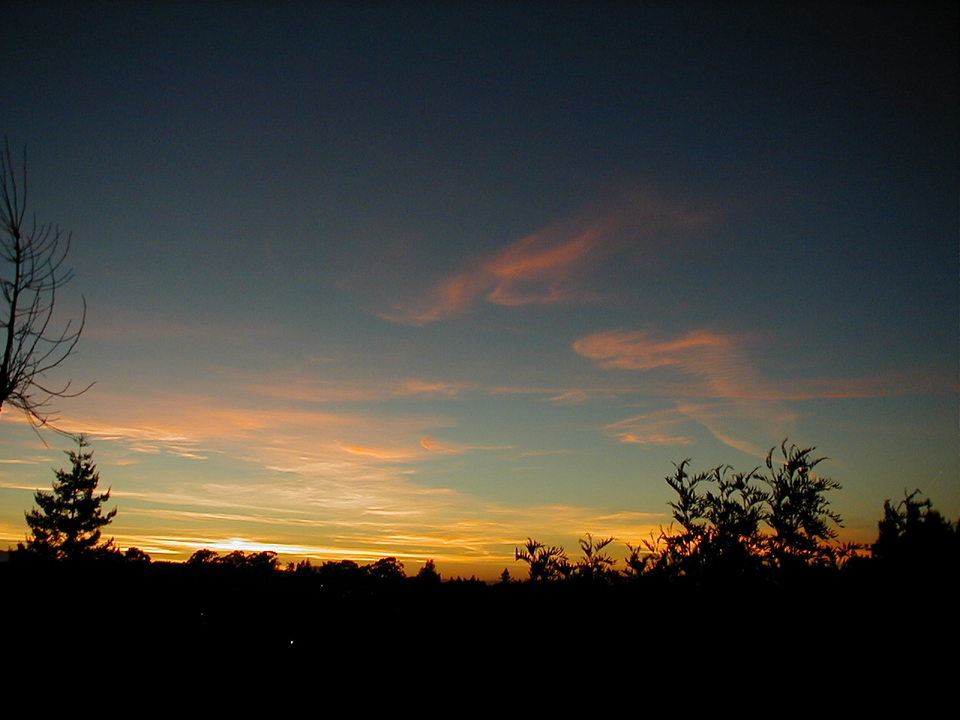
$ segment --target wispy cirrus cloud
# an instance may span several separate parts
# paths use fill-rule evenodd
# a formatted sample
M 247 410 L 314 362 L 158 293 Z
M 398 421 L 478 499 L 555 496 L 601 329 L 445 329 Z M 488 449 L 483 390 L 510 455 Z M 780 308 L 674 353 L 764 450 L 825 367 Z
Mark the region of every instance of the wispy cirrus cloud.
M 577 340 L 573 345 L 574 351 L 608 369 L 649 371 L 659 368 L 674 368 L 686 374 L 686 394 L 698 396 L 723 397 L 742 397 L 769 393 L 768 384 L 754 369 L 747 358 L 742 338 L 709 330 L 693 330 L 673 339 L 663 339 L 645 331 L 612 330 L 593 334 Z M 680 388 L 671 384 L 671 391 L 675 392 Z
M 605 368 L 622 371 L 640 371 L 646 374 L 644 385 L 649 393 L 675 397 L 675 407 L 634 416 L 606 426 L 604 430 L 614 435 L 621 442 L 643 445 L 684 445 L 692 442 L 691 429 L 696 426 L 706 429 L 717 440 L 729 446 L 755 456 L 761 456 L 762 450 L 743 437 L 785 436 L 796 416 L 784 408 L 776 383 L 757 370 L 747 352 L 747 344 L 741 337 L 712 330 L 696 329 L 671 338 L 664 338 L 645 331 L 614 330 L 592 334 L 576 341 L 572 347 L 579 355 L 593 360 Z
M 463 454 L 468 452 L 481 451 L 491 451 L 508 450 L 513 448 L 513 446 L 507 445 L 480 445 L 440 441 L 434 438 L 423 436 L 420 441 L 421 447 L 431 453 L 448 454 Z
M 358 403 L 422 397 L 435 398 L 458 399 L 465 393 L 477 387 L 473 383 L 417 378 L 388 379 L 328 380 L 300 375 L 276 376 L 267 382 L 262 380 L 252 381 L 247 387 L 252 391 L 267 398 L 315 403 Z
M 678 431 L 678 426 L 689 422 L 689 418 L 674 408 L 669 408 L 633 416 L 617 422 L 606 425 L 603 429 L 616 437 L 620 442 L 643 445 L 684 445 L 692 443 L 692 439 Z
M 688 232 L 705 224 L 709 216 L 705 213 L 692 212 L 666 201 L 647 187 L 620 193 L 614 202 L 592 207 L 511 242 L 492 254 L 442 281 L 425 297 L 414 303 L 379 315 L 390 321 L 417 326 L 425 325 L 457 316 L 479 301 L 502 306 L 542 305 L 594 299 L 597 295 L 584 280 L 589 270 L 616 253 L 671 236 Z
M 582 229 L 571 237 L 563 237 L 560 229 L 548 229 L 517 240 L 474 267 L 459 273 L 445 280 L 423 300 L 411 307 L 380 315 L 391 321 L 418 326 L 440 321 L 461 314 L 479 299 L 496 305 L 513 306 L 532 304 L 549 304 L 571 300 L 577 294 L 573 279 L 585 263 L 600 251 L 604 230 L 601 224 Z
M 574 351 L 608 369 L 627 371 L 676 371 L 649 379 L 645 391 L 652 394 L 684 397 L 722 398 L 763 401 L 806 400 L 820 398 L 849 398 L 886 396 L 923 392 L 957 391 L 956 381 L 942 367 L 904 369 L 867 377 L 774 377 L 761 371 L 750 352 L 751 344 L 745 336 L 708 329 L 695 329 L 671 338 L 658 335 L 650 331 L 617 329 L 595 333 L 576 340 L 573 344 Z
M 607 369 L 623 372 L 638 372 L 637 393 L 672 398 L 675 407 L 635 415 L 602 428 L 621 442 L 642 445 L 682 445 L 691 443 L 697 427 L 705 430 L 721 443 L 760 458 L 769 450 L 743 438 L 763 439 L 771 443 L 793 433 L 799 413 L 791 409 L 792 403 L 821 398 L 877 397 L 950 388 L 943 372 L 934 367 L 889 373 L 883 376 L 843 378 L 807 377 L 777 377 L 761 370 L 751 352 L 752 345 L 744 336 L 707 329 L 694 329 L 669 338 L 649 331 L 618 329 L 591 334 L 573 342 L 574 351 Z
M 617 438 L 619 442 L 647 446 L 681 446 L 693 444 L 698 429 L 705 430 L 721 443 L 758 458 L 763 457 L 768 450 L 742 438 L 747 437 L 769 437 L 773 440 L 789 435 L 798 415 L 776 401 L 757 400 L 715 399 L 704 402 L 679 402 L 673 407 L 638 414 L 604 426 L 603 430 Z

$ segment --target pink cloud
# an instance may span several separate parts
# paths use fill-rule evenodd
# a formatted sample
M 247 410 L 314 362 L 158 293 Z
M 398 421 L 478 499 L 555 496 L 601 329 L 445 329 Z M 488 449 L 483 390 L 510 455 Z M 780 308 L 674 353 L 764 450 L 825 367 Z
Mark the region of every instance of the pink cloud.
M 647 332 L 637 331 L 614 330 L 594 334 L 577 340 L 573 345 L 575 352 L 610 369 L 647 371 L 665 367 L 674 367 L 689 376 L 685 394 L 718 397 L 736 397 L 753 396 L 767 391 L 767 384 L 751 366 L 742 347 L 742 340 L 735 335 L 726 335 L 708 330 L 695 330 L 673 339 L 660 339 Z
M 571 281 L 589 259 L 601 251 L 602 228 L 594 225 L 568 238 L 558 229 L 551 229 L 522 238 L 512 243 L 478 265 L 445 280 L 425 303 L 423 309 L 403 311 L 398 315 L 385 315 L 389 319 L 415 325 L 424 325 L 460 314 L 481 297 L 492 304 L 508 306 L 556 303 L 572 299 L 576 293 Z
M 675 426 L 689 422 L 689 418 L 682 413 L 675 409 L 666 409 L 634 416 L 605 426 L 604 430 L 615 436 L 622 443 L 646 445 L 684 445 L 689 444 L 693 441 L 686 436 L 676 433 Z
M 612 255 L 663 240 L 663 236 L 674 237 L 700 227 L 709 219 L 706 214 L 689 212 L 660 198 L 648 188 L 620 193 L 614 202 L 588 209 L 514 241 L 474 265 L 442 281 L 437 288 L 418 304 L 380 315 L 391 321 L 414 325 L 425 325 L 461 314 L 478 301 L 504 306 L 572 302 L 593 299 L 596 295 L 585 287 L 584 277 L 595 263 Z
M 574 351 L 608 369 L 647 372 L 665 368 L 680 372 L 671 375 L 660 372 L 655 378 L 651 375 L 644 391 L 651 394 L 691 397 L 706 397 L 761 401 L 806 400 L 820 398 L 857 398 L 932 392 L 956 392 L 957 384 L 942 368 L 933 367 L 905 369 L 871 377 L 853 377 L 773 378 L 760 372 L 749 356 L 745 337 L 698 328 L 673 338 L 661 338 L 648 331 L 615 330 L 596 333 L 576 340 L 573 345 Z

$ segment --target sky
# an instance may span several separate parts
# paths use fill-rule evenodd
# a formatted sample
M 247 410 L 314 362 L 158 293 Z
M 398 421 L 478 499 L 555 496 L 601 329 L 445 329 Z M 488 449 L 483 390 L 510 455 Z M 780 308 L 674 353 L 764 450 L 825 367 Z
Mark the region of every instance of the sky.
M 285 561 L 398 557 L 412 574 L 430 557 L 445 576 L 521 574 L 513 550 L 530 537 L 575 551 L 581 535 L 616 536 L 619 557 L 671 521 L 666 476 L 686 457 L 696 472 L 723 464 L 750 471 L 786 438 L 827 458 L 817 469 L 843 485 L 830 499 L 844 519 L 842 540 L 871 542 L 885 501 L 918 487 L 949 518 L 960 516 L 958 437 L 958 12 L 949 5 L 678 3 L 43 3 L 4 4 L 8 34 L 0 48 L 0 128 L 17 158 L 26 148 L 30 213 L 73 234 L 69 260 L 75 278 L 55 299 L 58 328 L 88 312 L 77 351 L 44 380 L 90 390 L 55 402 L 57 427 L 87 436 L 116 517 L 108 529 L 120 547 L 138 546 L 156 559 L 183 560 L 199 548 L 278 551 Z M 38 433 L 7 404 L 0 413 L 0 547 L 23 541 L 35 489 L 48 489 L 72 441 L 47 429 Z

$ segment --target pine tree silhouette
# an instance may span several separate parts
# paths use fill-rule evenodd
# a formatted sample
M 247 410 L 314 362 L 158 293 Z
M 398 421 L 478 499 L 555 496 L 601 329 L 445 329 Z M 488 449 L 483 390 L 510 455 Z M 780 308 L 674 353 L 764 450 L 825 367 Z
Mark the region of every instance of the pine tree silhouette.
M 78 438 L 78 451 L 66 451 L 73 467 L 70 471 L 56 470 L 52 493 L 37 491 L 34 498 L 38 508 L 24 514 L 32 534 L 27 539 L 27 545 L 19 544 L 19 549 L 58 560 L 69 560 L 102 555 L 113 550 L 113 539 L 101 543 L 101 528 L 111 522 L 118 510 L 114 509 L 104 514 L 102 505 L 110 498 L 110 491 L 99 495 L 95 494 L 99 481 L 99 475 L 92 461 L 93 453 L 85 450 L 90 445 L 82 435 Z

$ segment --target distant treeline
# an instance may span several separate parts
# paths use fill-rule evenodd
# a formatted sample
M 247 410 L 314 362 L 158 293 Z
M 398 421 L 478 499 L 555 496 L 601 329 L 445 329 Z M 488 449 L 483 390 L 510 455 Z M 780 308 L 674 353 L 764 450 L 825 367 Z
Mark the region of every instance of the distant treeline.
M 684 460 L 666 480 L 678 496 L 672 504 L 674 523 L 647 542 L 631 547 L 622 568 L 610 552 L 613 538 L 582 537 L 579 557 L 570 559 L 563 548 L 528 539 L 514 554 L 527 576 L 516 580 L 506 568 L 496 584 L 461 578 L 444 579 L 429 560 L 412 577 L 394 556 L 362 565 L 349 560 L 280 564 L 277 553 L 199 550 L 183 563 L 155 561 L 136 547 L 121 553 L 108 542 L 66 557 L 21 546 L 0 569 L 9 627 L 8 647 L 27 654 L 52 647 L 80 652 L 103 642 L 132 652 L 165 649 L 197 655 L 251 651 L 275 659 L 292 654 L 360 662 L 372 652 L 427 653 L 442 639 L 463 653 L 470 646 L 487 647 L 510 637 L 544 658 L 571 651 L 605 653 L 621 646 L 656 648 L 678 662 L 688 660 L 689 648 L 713 646 L 747 659 L 761 643 L 792 646 L 791 660 L 819 661 L 825 644 L 836 643 L 860 653 L 917 653 L 917 643 L 957 646 L 956 585 L 960 543 L 959 525 L 944 518 L 917 490 L 885 503 L 876 541 L 867 547 L 836 544 L 834 528 L 841 519 L 830 510 L 824 494 L 840 486 L 814 474 L 810 450 L 783 446 L 781 461 L 768 455 L 765 472 L 736 473 L 726 466 L 691 475 Z

